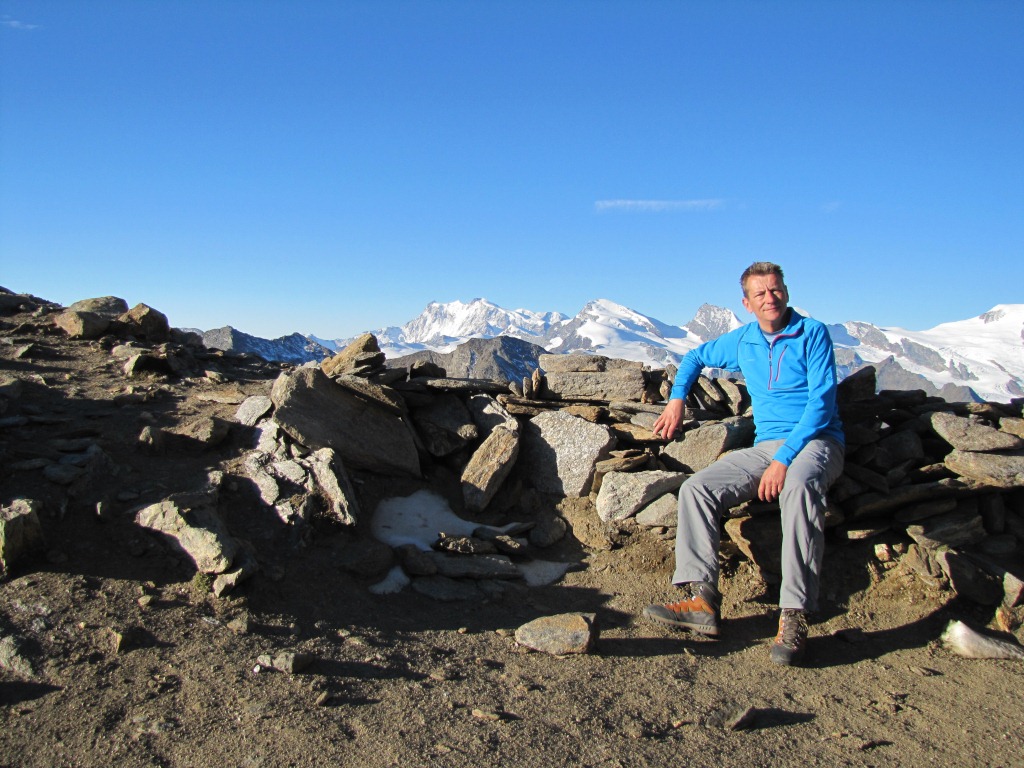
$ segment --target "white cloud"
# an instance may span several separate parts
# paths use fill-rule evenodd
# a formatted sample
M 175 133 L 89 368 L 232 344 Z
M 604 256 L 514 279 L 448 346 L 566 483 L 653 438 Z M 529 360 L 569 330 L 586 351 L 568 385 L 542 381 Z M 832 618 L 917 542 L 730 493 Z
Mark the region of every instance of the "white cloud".
M 722 207 L 726 201 L 722 199 L 661 200 L 647 200 L 617 199 L 615 200 L 600 200 L 595 202 L 595 209 L 599 212 L 615 211 L 634 212 L 657 212 L 684 211 L 708 211 Z
M 0 20 L 0 26 L 4 26 L 13 29 L 27 31 L 38 29 L 39 25 L 30 24 L 16 20 L 8 16 L 3 16 Z

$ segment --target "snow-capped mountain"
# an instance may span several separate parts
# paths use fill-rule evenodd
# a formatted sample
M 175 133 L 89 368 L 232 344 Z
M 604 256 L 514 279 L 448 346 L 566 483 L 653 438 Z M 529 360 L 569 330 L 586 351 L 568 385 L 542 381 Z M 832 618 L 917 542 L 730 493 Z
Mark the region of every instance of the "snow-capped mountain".
M 1002 304 L 974 318 L 941 324 L 929 330 L 910 331 L 899 328 L 881 328 L 868 323 L 855 321 L 829 327 L 837 351 L 846 350 L 848 364 L 854 369 L 866 363 L 879 364 L 891 358 L 907 371 L 921 375 L 940 390 L 944 387 L 969 387 L 983 399 L 1005 402 L 1014 397 L 1024 396 L 1024 304 Z
M 707 305 L 701 308 L 691 330 L 670 325 L 605 299 L 590 301 L 573 319 L 557 312 L 538 313 L 522 309 L 506 310 L 484 299 L 475 299 L 469 302 L 430 303 L 418 317 L 402 326 L 384 328 L 374 332 L 382 349 L 389 359 L 421 351 L 449 352 L 470 338 L 492 338 L 500 335 L 509 336 L 538 344 L 553 353 L 586 351 L 658 365 L 674 362 L 695 345 L 721 334 L 709 329 L 729 329 L 739 326 L 739 321 L 731 311 Z M 341 339 L 332 341 L 310 337 L 323 346 L 341 348 L 349 341 Z
M 693 319 L 684 327 L 698 337 L 705 340 L 711 340 L 737 328 L 742 324 L 738 317 L 730 310 L 706 303 L 699 307 Z
M 552 353 L 587 352 L 642 362 L 658 368 L 677 361 L 690 349 L 742 325 L 733 311 L 705 303 L 685 326 L 673 326 L 603 298 L 590 302 L 572 319 L 558 312 L 539 313 L 526 310 L 506 310 L 481 298 L 469 302 L 431 303 L 411 322 L 373 332 L 389 360 L 420 351 L 449 352 L 468 340 L 509 336 L 535 344 Z M 1024 304 L 1002 304 L 977 317 L 943 324 L 922 332 L 880 327 L 859 320 L 828 326 L 835 345 L 841 378 L 870 363 L 879 370 L 879 389 L 921 389 L 953 400 L 980 399 L 1005 402 L 1024 395 Z M 324 348 L 336 350 L 345 346 L 349 339 L 327 340 L 308 335 L 312 359 L 320 357 Z M 290 343 L 289 357 L 272 358 L 295 360 L 295 338 L 285 337 Z M 268 349 L 257 353 L 272 357 Z

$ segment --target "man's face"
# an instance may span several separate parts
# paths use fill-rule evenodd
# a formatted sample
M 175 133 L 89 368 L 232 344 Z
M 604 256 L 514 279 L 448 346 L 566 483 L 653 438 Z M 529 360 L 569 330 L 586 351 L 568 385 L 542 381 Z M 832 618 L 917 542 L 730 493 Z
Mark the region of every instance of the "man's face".
M 781 330 L 785 325 L 785 317 L 789 299 L 787 290 L 782 278 L 774 274 L 766 275 L 752 275 L 747 279 L 743 304 L 746 309 L 755 315 L 762 330 L 773 332 Z

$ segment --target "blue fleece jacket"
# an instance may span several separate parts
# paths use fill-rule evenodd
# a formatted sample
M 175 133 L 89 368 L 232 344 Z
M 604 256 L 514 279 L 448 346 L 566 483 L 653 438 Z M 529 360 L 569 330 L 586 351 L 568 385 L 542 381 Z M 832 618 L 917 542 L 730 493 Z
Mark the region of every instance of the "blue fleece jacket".
M 844 444 L 844 436 L 836 402 L 837 373 L 832 342 L 826 328 L 821 322 L 802 316 L 790 307 L 787 325 L 770 345 L 755 321 L 691 350 L 681 361 L 671 393 L 671 399 L 685 398 L 703 369 L 709 367 L 742 372 L 751 399 L 755 425 L 755 442 L 782 439 L 786 441 L 773 457 L 787 467 L 810 440 L 823 436 Z

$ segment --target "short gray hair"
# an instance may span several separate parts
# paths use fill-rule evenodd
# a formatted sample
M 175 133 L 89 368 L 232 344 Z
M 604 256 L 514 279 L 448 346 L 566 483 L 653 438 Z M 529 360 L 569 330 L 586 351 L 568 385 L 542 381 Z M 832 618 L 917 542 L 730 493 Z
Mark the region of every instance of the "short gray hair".
M 745 296 L 746 294 L 746 282 L 750 277 L 754 276 L 777 275 L 780 280 L 784 280 L 784 276 L 782 268 L 778 265 L 774 263 L 765 261 L 759 261 L 751 264 L 742 274 L 740 280 L 740 284 Z

